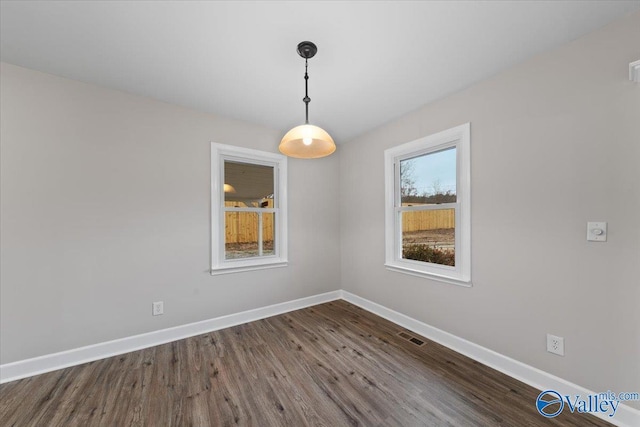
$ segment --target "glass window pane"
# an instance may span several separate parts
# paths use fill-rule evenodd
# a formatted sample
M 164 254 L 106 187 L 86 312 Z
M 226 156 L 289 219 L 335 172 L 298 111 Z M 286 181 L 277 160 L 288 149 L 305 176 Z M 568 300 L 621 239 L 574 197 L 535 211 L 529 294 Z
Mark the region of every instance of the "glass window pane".
M 259 252 L 258 237 L 258 214 L 254 212 L 225 212 L 225 259 L 234 259 L 254 257 L 258 256 Z
M 263 212 L 262 215 L 263 220 L 262 222 L 263 254 L 265 256 L 275 255 L 275 247 L 274 243 L 275 229 L 275 214 L 273 213 Z
M 447 149 L 400 161 L 400 189 L 402 206 L 435 204 L 456 202 L 456 146 Z
M 402 228 L 402 258 L 406 259 L 451 266 L 455 266 L 455 209 L 439 209 L 437 210 L 411 211 L 401 212 Z
M 225 206 L 246 207 L 274 207 L 274 167 L 268 166 L 224 160 L 224 178 Z

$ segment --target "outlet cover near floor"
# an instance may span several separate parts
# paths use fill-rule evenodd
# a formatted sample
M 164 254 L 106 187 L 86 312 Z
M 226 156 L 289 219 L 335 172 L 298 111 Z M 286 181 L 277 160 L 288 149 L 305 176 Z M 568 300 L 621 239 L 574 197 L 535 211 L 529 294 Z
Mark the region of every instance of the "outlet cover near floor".
M 163 313 L 163 302 L 161 301 L 157 302 L 153 302 L 152 305 L 152 315 L 155 316 L 162 315 Z
M 564 338 L 555 335 L 547 334 L 547 350 L 548 352 L 562 356 L 564 356 Z

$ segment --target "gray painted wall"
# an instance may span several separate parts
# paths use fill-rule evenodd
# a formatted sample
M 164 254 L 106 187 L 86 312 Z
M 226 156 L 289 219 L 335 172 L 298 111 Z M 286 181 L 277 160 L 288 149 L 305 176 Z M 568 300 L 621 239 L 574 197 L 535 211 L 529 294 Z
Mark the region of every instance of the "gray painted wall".
M 290 263 L 289 267 L 212 277 L 208 272 L 210 261 L 210 141 L 276 152 L 281 132 L 194 111 L 156 101 L 48 75 L 3 63 L 1 70 L 1 289 L 1 364 L 206 319 L 339 289 L 339 223 L 338 196 L 339 162 L 337 156 L 315 161 L 289 160 L 289 241 Z M 151 317 L 151 302 L 164 300 L 165 315 Z
M 595 33 L 537 57 L 510 70 L 396 120 L 340 147 L 341 195 L 342 287 L 346 290 L 444 330 L 595 391 L 640 391 L 640 152 L 640 85 L 628 81 L 628 63 L 640 59 L 640 14 L 636 13 Z M 388 271 L 384 267 L 384 211 L 383 150 L 466 122 L 471 122 L 472 190 L 472 288 L 464 288 Z M 605 243 L 586 243 L 586 221 L 609 222 L 609 240 Z M 546 353 L 546 332 L 565 337 L 565 358 Z M 467 64 L 467 72 L 473 72 L 473 64 Z
M 640 58 L 640 13 L 599 31 L 388 124 L 340 147 L 336 155 L 319 161 L 290 160 L 290 267 L 214 277 L 209 276 L 209 141 L 276 152 L 280 132 L 4 64 L 1 70 L 1 308 L 0 364 L 228 314 L 342 288 L 471 341 L 594 390 L 635 391 L 640 390 L 640 228 L 636 222 L 640 215 L 640 86 L 627 81 L 627 63 Z M 454 286 L 384 270 L 383 149 L 469 121 L 472 125 L 472 289 Z M 589 219 L 609 221 L 608 243 L 586 243 L 585 224 Z M 545 352 L 545 333 L 565 336 L 566 357 L 555 356 Z M 151 301 L 164 300 L 165 316 L 151 317 Z

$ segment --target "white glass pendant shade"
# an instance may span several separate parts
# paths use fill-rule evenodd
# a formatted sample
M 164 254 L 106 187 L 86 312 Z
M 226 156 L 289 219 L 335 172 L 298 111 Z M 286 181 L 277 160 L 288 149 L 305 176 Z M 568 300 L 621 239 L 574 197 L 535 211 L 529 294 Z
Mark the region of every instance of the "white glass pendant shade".
M 324 157 L 330 155 L 336 150 L 336 146 L 332 138 L 326 131 L 319 127 L 309 124 L 305 124 L 295 127 L 286 133 L 280 143 L 279 148 L 280 152 L 290 157 L 310 159 Z

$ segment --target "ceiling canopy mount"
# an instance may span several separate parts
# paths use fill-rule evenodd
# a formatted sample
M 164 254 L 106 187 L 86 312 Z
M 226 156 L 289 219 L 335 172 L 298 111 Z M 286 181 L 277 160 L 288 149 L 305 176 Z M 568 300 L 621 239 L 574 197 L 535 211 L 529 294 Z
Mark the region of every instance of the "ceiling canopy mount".
M 297 51 L 299 55 L 303 58 L 308 59 L 313 58 L 317 52 L 317 47 L 313 42 L 307 41 L 303 41 L 298 44 Z

